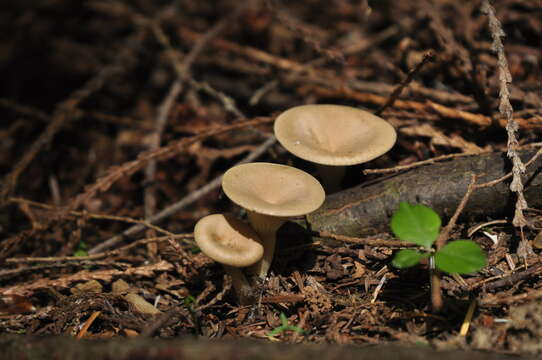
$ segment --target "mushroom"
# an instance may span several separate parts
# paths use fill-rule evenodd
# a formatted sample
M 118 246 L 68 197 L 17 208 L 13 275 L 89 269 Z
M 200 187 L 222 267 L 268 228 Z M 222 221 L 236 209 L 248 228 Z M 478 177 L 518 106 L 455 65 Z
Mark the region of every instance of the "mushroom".
M 226 273 L 231 276 L 233 287 L 239 300 L 242 305 L 251 304 L 251 287 L 241 269 L 254 264 L 261 259 L 264 251 L 260 239 L 255 231 L 247 224 L 233 216 L 221 214 L 213 214 L 200 219 L 195 226 L 194 231 L 195 240 L 202 252 L 214 260 L 222 264 Z
M 257 263 L 249 270 L 263 279 L 267 276 L 274 254 L 277 229 L 286 221 L 288 217 L 305 215 L 319 208 L 324 201 L 325 193 L 320 183 L 312 176 L 301 170 L 288 166 L 270 163 L 256 162 L 236 166 L 225 172 L 222 182 L 223 191 L 230 200 L 247 210 L 249 222 L 261 238 L 264 248 L 264 253 L 261 261 Z
M 317 104 L 319 105 L 304 105 L 291 108 L 278 116 L 274 124 L 274 132 L 277 139 L 288 151 L 300 158 L 315 163 L 326 191 L 337 191 L 344 175 L 345 166 L 364 163 L 381 156 L 392 148 L 396 140 L 396 133 L 394 128 L 385 120 L 366 111 L 349 106 Z

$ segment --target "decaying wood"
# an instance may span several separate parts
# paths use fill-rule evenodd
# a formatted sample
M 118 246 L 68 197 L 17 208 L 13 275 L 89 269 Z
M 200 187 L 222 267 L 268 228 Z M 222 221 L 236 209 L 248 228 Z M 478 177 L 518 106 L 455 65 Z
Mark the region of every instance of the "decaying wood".
M 444 218 L 448 218 L 452 215 L 468 187 L 472 174 L 478 175 L 478 183 L 483 183 L 502 177 L 510 171 L 510 163 L 505 153 L 493 153 L 453 160 L 415 169 L 408 172 L 396 175 L 375 184 L 367 186 L 362 185 L 328 196 L 323 206 L 319 210 L 306 217 L 313 231 L 325 231 L 342 235 L 357 236 L 389 231 L 389 221 L 392 214 L 398 207 L 399 202 L 421 203 L 431 207 Z M 513 214 L 514 202 L 510 194 L 508 182 L 504 181 L 492 187 L 475 190 L 465 208 L 463 214 L 467 216 L 488 215 L 502 215 Z M 525 197 L 534 208 L 542 206 L 542 160 L 539 159 L 529 167 L 525 177 Z M 523 161 L 527 161 L 535 152 L 520 152 Z

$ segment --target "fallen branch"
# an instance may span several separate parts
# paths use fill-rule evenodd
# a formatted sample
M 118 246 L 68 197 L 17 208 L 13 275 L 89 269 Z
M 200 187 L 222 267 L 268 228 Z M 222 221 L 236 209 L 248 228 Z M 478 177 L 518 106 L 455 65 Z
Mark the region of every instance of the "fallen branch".
M 506 215 L 509 210 L 513 208 L 508 187 L 504 180 L 512 176 L 508 172 L 509 164 L 504 153 L 494 153 L 455 159 L 447 162 L 438 163 L 414 169 L 408 172 L 396 175 L 366 187 L 362 185 L 328 196 L 323 206 L 315 212 L 306 217 L 312 231 L 324 231 L 336 234 L 351 236 L 360 236 L 389 231 L 389 220 L 392 214 L 397 208 L 400 201 L 406 201 L 412 203 L 422 203 L 432 208 L 444 218 L 450 218 L 466 191 L 471 179 L 471 174 L 476 174 L 479 189 L 473 193 L 463 212 L 463 216 L 490 215 Z M 526 174 L 525 196 L 529 201 L 532 207 L 542 207 L 542 159 L 535 157 Z M 537 152 L 533 151 L 519 152 L 524 161 L 532 158 Z M 482 187 L 485 182 L 492 185 Z M 491 184 L 496 178 L 500 181 Z

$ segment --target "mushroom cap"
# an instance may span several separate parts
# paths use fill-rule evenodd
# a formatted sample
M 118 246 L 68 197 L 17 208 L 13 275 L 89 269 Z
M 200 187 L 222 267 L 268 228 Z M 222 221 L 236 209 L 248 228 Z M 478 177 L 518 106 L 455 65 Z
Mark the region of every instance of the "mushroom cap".
M 396 133 L 394 128 L 385 120 L 366 111 L 348 106 L 319 104 L 315 105 L 304 105 L 291 108 L 277 117 L 274 124 L 274 130 L 277 140 L 290 152 L 300 158 L 319 164 L 335 166 L 341 166 L 359 164 L 369 161 L 382 155 L 392 148 L 396 140 Z
M 259 237 L 255 231 L 247 224 L 233 216 L 221 214 L 213 214 L 200 219 L 195 226 L 194 231 L 195 240 L 202 252 L 214 260 L 222 264 L 234 267 L 246 267 L 254 264 L 262 258 L 264 250 Z
M 225 172 L 222 182 L 223 191 L 231 201 L 248 210 L 262 214 L 280 217 L 298 216 L 307 214 L 319 208 L 325 199 L 325 193 L 321 184 L 312 176 L 301 170 L 285 165 L 261 162 L 255 162 L 236 166 Z

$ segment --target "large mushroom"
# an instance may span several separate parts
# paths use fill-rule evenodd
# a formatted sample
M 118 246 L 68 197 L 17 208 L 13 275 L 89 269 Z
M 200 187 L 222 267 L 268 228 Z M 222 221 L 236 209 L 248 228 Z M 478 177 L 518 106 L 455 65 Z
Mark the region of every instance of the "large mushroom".
M 326 191 L 334 192 L 338 190 L 344 174 L 345 166 L 359 164 L 372 160 L 384 154 L 392 148 L 396 140 L 396 133 L 394 128 L 385 120 L 366 111 L 352 107 L 337 105 L 319 104 L 315 105 L 304 105 L 291 108 L 278 116 L 274 124 L 274 130 L 277 140 L 290 152 L 300 158 L 315 163 Z
M 249 222 L 261 238 L 264 248 L 264 253 L 261 261 L 252 266 L 251 271 L 263 279 L 267 276 L 274 254 L 277 229 L 286 221 L 288 217 L 305 215 L 319 208 L 325 199 L 325 193 L 321 185 L 315 178 L 303 171 L 289 166 L 269 163 L 257 162 L 235 166 L 224 173 L 222 183 L 223 191 L 233 202 L 247 210 Z
M 250 266 L 261 260 L 264 251 L 259 237 L 255 231 L 247 224 L 233 216 L 221 214 L 213 214 L 200 219 L 195 226 L 194 231 L 195 240 L 202 252 L 214 260 L 222 264 L 227 274 L 231 276 L 232 280 L 232 284 L 240 303 L 244 305 L 251 303 L 252 294 L 251 287 L 241 269 L 241 268 Z

